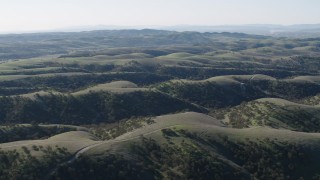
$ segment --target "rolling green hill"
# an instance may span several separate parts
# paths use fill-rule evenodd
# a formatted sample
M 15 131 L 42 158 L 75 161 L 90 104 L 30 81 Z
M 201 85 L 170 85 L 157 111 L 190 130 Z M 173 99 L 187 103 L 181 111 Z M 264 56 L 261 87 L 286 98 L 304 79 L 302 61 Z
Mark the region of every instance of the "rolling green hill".
M 181 80 L 177 80 L 161 83 L 156 88 L 173 96 L 211 108 L 220 108 L 237 105 L 243 102 L 268 97 L 276 97 L 291 100 L 300 99 L 318 94 L 320 91 L 320 87 L 317 82 L 308 80 L 303 80 L 303 76 L 298 82 L 299 76 L 292 80 L 290 79 L 280 79 L 278 80 L 269 76 L 261 75 L 243 75 L 239 76 L 219 76 L 199 81 Z M 308 77 L 312 79 L 316 79 L 319 77 Z
M 320 159 L 320 38 L 282 38 L 234 33 L 215 33 L 179 32 L 144 29 L 145 30 L 132 30 L 95 31 L 72 33 L 45 33 L 0 35 L 0 179 L 260 179 L 319 179 Z
M 217 178 L 240 178 L 244 179 L 255 178 L 261 179 L 268 178 L 285 178 L 294 179 L 302 177 L 307 179 L 316 178 L 319 166 L 319 134 L 299 132 L 283 129 L 277 129 L 266 127 L 254 127 L 242 129 L 227 128 L 223 123 L 216 119 L 200 113 L 187 112 L 180 114 L 167 115 L 154 118 L 152 123 L 123 134 L 113 140 L 100 141 L 84 132 L 75 132 L 62 134 L 45 140 L 23 141 L 14 143 L 0 144 L 1 149 L 5 150 L 14 149 L 29 149 L 31 154 L 41 157 L 42 153 L 32 149 L 32 145 L 51 145 L 57 143 L 75 154 L 56 167 L 53 172 L 44 170 L 42 174 L 53 178 L 62 177 L 66 179 L 71 178 L 87 179 L 107 176 L 111 178 L 123 178 L 129 176 L 134 179 L 145 178 L 153 179 L 164 178 L 196 178 L 205 179 L 213 176 Z

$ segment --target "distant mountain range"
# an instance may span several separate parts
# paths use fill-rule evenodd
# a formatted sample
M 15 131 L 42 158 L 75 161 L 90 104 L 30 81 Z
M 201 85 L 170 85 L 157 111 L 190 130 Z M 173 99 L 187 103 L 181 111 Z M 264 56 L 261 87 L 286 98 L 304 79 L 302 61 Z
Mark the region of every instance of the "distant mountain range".
M 262 24 L 251 24 L 247 25 L 227 25 L 211 26 L 189 25 L 164 26 L 121 26 L 107 25 L 85 26 L 79 26 L 64 28 L 55 29 L 42 31 L 14 32 L 0 32 L 0 34 L 19 33 L 59 32 L 80 32 L 84 31 L 105 30 L 130 30 L 134 29 L 139 30 L 146 29 L 165 30 L 182 32 L 184 31 L 207 32 L 232 32 L 261 35 L 280 37 L 308 38 L 316 37 L 320 37 L 320 24 L 308 24 L 286 25 Z
M 309 24 L 301 25 L 303 24 L 299 25 L 292 25 L 288 26 L 280 25 L 236 25 L 214 26 L 178 26 L 168 27 L 168 30 L 183 31 L 189 31 L 210 32 L 235 32 L 251 34 L 265 35 L 280 36 L 319 36 L 320 34 L 320 24 Z
M 320 37 L 320 24 L 309 24 L 287 25 L 260 24 L 251 24 L 247 25 L 232 25 L 210 26 L 184 25 L 170 26 L 108 26 L 104 25 L 90 26 L 84 26 L 74 27 L 54 30 L 56 31 L 75 32 L 83 31 L 102 30 L 113 30 L 134 29 L 146 29 L 144 28 L 153 29 L 163 30 L 180 31 L 185 31 L 208 32 L 234 32 L 250 34 L 265 35 L 271 36 L 286 37 Z

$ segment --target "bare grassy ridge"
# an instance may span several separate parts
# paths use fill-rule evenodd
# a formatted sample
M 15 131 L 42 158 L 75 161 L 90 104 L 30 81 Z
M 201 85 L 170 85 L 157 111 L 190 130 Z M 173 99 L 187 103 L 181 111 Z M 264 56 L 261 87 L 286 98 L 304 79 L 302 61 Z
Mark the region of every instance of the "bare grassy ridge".
M 57 125 L 35 125 L 23 124 L 21 125 L 14 125 L 0 126 L 0 143 L 4 143 L 22 140 L 23 140 L 44 139 L 54 135 L 60 134 L 65 132 L 79 130 L 85 128 L 75 127 L 77 126 Z
M 79 95 L 84 94 L 91 92 L 108 91 L 108 92 L 117 93 L 128 93 L 138 91 L 146 91 L 149 89 L 147 88 L 140 88 L 135 84 L 131 82 L 127 81 L 115 81 L 113 82 L 104 84 L 100 84 L 83 90 L 76 92 L 72 93 L 75 95 Z
M 31 151 L 32 155 L 41 157 L 43 155 L 42 153 L 35 150 L 32 150 L 34 145 L 39 146 L 45 147 L 50 146 L 54 147 L 57 146 L 67 148 L 68 152 L 73 153 L 74 153 L 83 148 L 90 145 L 97 143 L 97 138 L 87 132 L 81 131 L 73 131 L 71 132 L 61 133 L 61 134 L 50 137 L 46 139 L 40 140 L 27 140 L 4 143 L 0 144 L 0 149 L 6 151 L 12 150 L 16 150 L 21 151 L 23 147 L 27 147 Z

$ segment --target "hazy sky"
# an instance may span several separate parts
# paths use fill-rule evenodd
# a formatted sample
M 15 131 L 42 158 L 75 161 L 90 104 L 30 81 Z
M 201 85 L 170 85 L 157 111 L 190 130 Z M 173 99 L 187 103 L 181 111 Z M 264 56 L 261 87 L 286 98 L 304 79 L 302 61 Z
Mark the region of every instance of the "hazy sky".
M 86 25 L 123 25 L 127 26 L 142 25 L 215 25 L 238 24 L 297 24 L 320 23 L 320 0 L 0 0 L 0 31 L 17 31 L 40 30 Z

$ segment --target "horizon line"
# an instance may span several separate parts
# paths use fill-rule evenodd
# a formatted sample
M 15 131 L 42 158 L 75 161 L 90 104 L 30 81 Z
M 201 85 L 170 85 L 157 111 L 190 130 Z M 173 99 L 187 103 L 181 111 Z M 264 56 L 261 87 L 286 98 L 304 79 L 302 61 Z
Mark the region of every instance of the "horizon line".
M 187 24 L 165 25 L 105 25 L 101 24 L 93 25 L 84 25 L 68 26 L 56 28 L 45 29 L 23 30 L 17 30 L 1 31 L 0 29 L 0 35 L 21 34 L 43 33 L 57 33 L 62 32 L 60 33 L 67 32 L 85 32 L 89 31 L 106 30 L 141 30 L 145 29 L 160 30 L 169 30 L 167 31 L 171 30 L 165 28 L 192 27 L 203 27 L 211 28 L 218 27 L 232 27 L 251 26 L 255 26 L 259 27 L 268 26 L 289 27 L 296 26 L 315 26 L 319 25 L 319 29 L 320 27 L 320 21 L 319 23 L 315 23 L 287 24 L 274 24 L 266 23 L 238 24 L 229 24 L 207 25 Z M 85 28 L 82 31 L 81 28 Z M 98 29 L 93 29 L 96 28 Z

